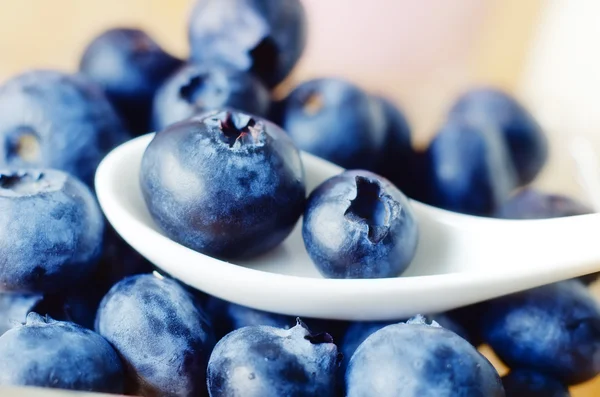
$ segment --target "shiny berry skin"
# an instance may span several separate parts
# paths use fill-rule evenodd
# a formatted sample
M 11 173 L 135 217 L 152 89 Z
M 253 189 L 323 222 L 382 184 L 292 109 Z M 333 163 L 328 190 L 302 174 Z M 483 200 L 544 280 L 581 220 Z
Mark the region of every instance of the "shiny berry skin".
M 545 164 L 548 158 L 548 141 L 541 127 L 524 106 L 507 93 L 495 88 L 487 87 L 482 87 L 467 92 L 460 96 L 450 111 L 449 118 L 461 118 L 485 127 L 497 129 L 501 134 L 503 140 L 508 147 L 508 152 L 513 165 L 517 173 L 519 185 L 523 186 L 533 181 Z
M 275 117 L 284 130 L 288 133 L 299 149 L 315 155 L 348 169 L 359 169 L 376 170 L 383 158 L 388 125 L 382 104 L 359 87 L 345 80 L 337 78 L 321 78 L 307 81 L 300 84 L 286 97 L 283 103 L 277 106 L 279 114 Z
M 263 119 L 235 111 L 216 111 L 171 126 L 157 134 L 144 153 L 141 167 L 140 180 L 145 201 L 154 220 L 171 239 L 194 250 L 215 257 L 229 259 L 250 258 L 266 252 L 278 245 L 288 236 L 304 209 L 305 197 L 304 173 L 299 153 L 287 135 L 277 126 Z
M 153 119 L 153 126 L 157 132 L 174 123 L 204 112 L 224 108 L 229 108 L 259 116 L 265 116 L 269 109 L 271 100 L 269 90 L 255 77 L 248 73 L 225 67 L 188 64 L 171 76 L 158 91 L 154 100 Z
M 387 180 L 367 171 L 347 171 L 324 182 L 311 193 L 307 202 L 302 231 L 306 249 L 318 269 L 327 278 L 374 278 L 395 277 L 406 269 L 414 257 L 418 241 L 418 225 L 407 198 Z
M 252 73 L 259 77 L 270 87 L 276 86 L 288 76 L 303 52 L 306 42 L 306 15 L 301 1 L 297 0 L 198 0 L 189 19 L 188 35 L 191 51 L 191 59 L 196 63 L 225 65 L 238 70 Z
M 139 29 L 127 28 L 114 28 L 104 32 L 92 40 L 85 49 L 81 59 L 79 67 L 80 71 L 101 86 L 111 102 L 132 133 L 138 135 L 151 132 L 150 126 L 152 105 L 156 91 L 171 74 L 182 65 L 182 61 L 169 54 L 160 47 L 156 41 L 145 32 Z

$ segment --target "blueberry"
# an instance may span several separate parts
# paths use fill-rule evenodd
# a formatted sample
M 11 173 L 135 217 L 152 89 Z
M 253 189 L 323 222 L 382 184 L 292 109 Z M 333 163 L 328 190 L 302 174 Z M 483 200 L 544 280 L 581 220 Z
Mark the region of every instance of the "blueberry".
M 328 334 L 313 335 L 300 320 L 296 326 L 288 330 L 267 326 L 250 326 L 239 329 L 229 334 L 218 342 L 210 357 L 207 374 L 207 382 L 211 397 L 234 397 L 331 396 L 335 393 L 336 381 L 335 375 L 339 360 L 337 348 Z
M 0 335 L 15 327 L 24 323 L 28 314 L 33 311 L 35 311 L 37 306 L 44 301 L 44 295 L 37 293 L 18 293 L 0 292 Z
M 409 197 L 422 201 L 427 201 L 426 194 L 427 165 L 423 151 L 413 149 L 410 125 L 402 110 L 387 98 L 377 96 L 373 98 L 382 106 L 386 128 L 386 137 L 383 149 L 383 160 L 377 168 L 379 174 L 387 178 Z
M 17 168 L 52 168 L 62 170 L 77 177 L 91 186 L 97 166 L 101 160 L 111 149 L 128 139 L 128 135 L 122 123 L 100 88 L 80 75 L 70 75 L 59 72 L 46 70 L 38 70 L 24 73 L 9 80 L 0 87 L 0 167 Z
M 188 32 L 191 50 L 191 59 L 199 63 L 224 64 L 239 70 L 255 74 L 272 87 L 283 81 L 293 68 L 303 52 L 306 42 L 306 18 L 304 8 L 299 0 L 199 0 L 194 8 L 189 23 Z
M 0 172 L 0 212 L 4 214 L 0 219 L 0 284 L 4 290 L 47 292 L 54 292 L 73 286 L 90 276 L 96 267 L 101 251 L 104 223 L 100 209 L 94 197 L 88 188 L 78 180 L 60 171 L 46 170 L 11 171 Z
M 170 238 L 188 247 L 206 254 L 224 259 L 247 258 L 266 252 L 281 243 L 289 234 L 303 211 L 305 199 L 304 173 L 298 150 L 280 128 L 266 120 L 233 111 L 216 111 L 207 115 L 176 124 L 157 134 L 148 147 L 143 157 L 140 176 L 143 196 L 154 219 Z
M 36 313 L 30 313 L 24 325 L 13 328 L 0 337 L 0 386 L 31 386 L 86 391 L 113 393 L 122 393 L 124 377 L 122 364 L 116 352 L 104 338 L 89 330 L 71 323 L 56 321 L 50 318 L 41 316 Z
M 206 389 L 205 376 L 206 366 L 210 352 L 214 344 L 214 338 L 210 324 L 194 297 L 175 281 L 148 274 L 128 277 L 115 285 L 103 299 L 98 310 L 96 321 L 96 330 L 110 342 L 120 354 L 127 367 L 127 391 L 134 395 L 196 396 L 204 394 Z
M 514 219 L 539 219 L 554 218 L 588 214 L 593 212 L 592 209 L 569 197 L 555 194 L 549 194 L 530 188 L 524 188 L 507 201 L 496 211 L 495 216 L 499 218 Z
M 349 82 L 339 79 L 316 79 L 303 83 L 294 89 L 285 100 L 280 118 L 283 129 L 291 136 L 298 148 L 349 169 L 361 168 L 375 170 L 383 154 L 387 125 L 381 104 L 359 88 Z
M 150 126 L 152 105 L 155 92 L 166 79 L 181 65 L 182 61 L 165 52 L 148 34 L 141 30 L 128 28 L 114 28 L 104 32 L 88 44 L 81 58 L 79 68 L 81 72 L 100 85 L 105 91 L 111 102 L 131 131 L 137 135 L 152 131 Z
M 430 190 L 428 193 L 429 203 L 448 210 L 476 215 L 489 215 L 502 203 L 506 200 L 516 185 L 516 179 L 506 151 L 506 146 L 495 129 L 486 129 L 481 126 L 458 120 L 451 120 L 445 124 L 431 143 L 426 154 L 429 173 L 428 181 Z
M 415 185 L 419 183 L 416 179 L 420 176 L 415 171 L 415 152 L 412 146 L 411 134 L 411 130 L 407 120 L 402 111 L 393 103 L 388 99 L 384 97 L 374 97 L 374 100 L 379 102 L 382 108 L 386 127 L 385 131 L 385 142 L 383 148 L 383 161 L 377 168 L 380 174 L 391 181 L 404 192 L 410 196 L 409 191 L 413 190 Z
M 154 271 L 153 266 L 123 241 L 108 223 L 104 235 L 104 245 L 102 255 L 95 271 L 92 276 L 87 279 L 85 283 L 78 283 L 71 288 L 54 293 L 44 295 L 42 302 L 35 307 L 35 311 L 41 314 L 47 314 L 57 320 L 69 321 L 93 330 L 97 310 L 101 300 L 113 285 L 127 276 L 139 274 L 150 273 Z
M 531 115 L 524 107 L 508 94 L 500 90 L 492 88 L 479 88 L 467 92 L 459 98 L 450 111 L 450 118 L 457 117 L 467 119 L 472 122 L 498 129 L 509 149 L 509 154 L 518 176 L 519 185 L 526 185 L 532 181 L 543 167 L 548 157 L 548 142 L 541 128 Z
M 418 241 L 418 229 L 415 217 L 405 196 L 387 180 L 367 171 L 347 171 L 324 182 L 311 193 L 307 201 L 302 232 L 307 251 L 320 272 L 327 278 L 371 278 L 394 277 L 403 272 L 413 259 Z
M 398 397 L 503 397 L 504 393 L 499 377 L 493 366 L 469 343 L 452 332 L 440 327 L 435 322 L 430 326 L 419 317 L 406 323 L 390 325 L 379 330 L 368 337 L 358 348 L 350 360 L 346 374 L 347 397 L 393 396 Z
M 343 357 L 340 374 L 343 379 L 349 361 L 358 347 L 371 335 L 381 329 L 389 325 L 400 323 L 406 320 L 394 320 L 392 321 L 357 322 L 355 322 L 349 325 L 343 337 L 341 344 L 341 350 Z M 429 321 L 433 320 L 443 327 L 457 334 L 467 340 L 465 330 L 444 314 L 438 314 L 433 316 L 424 317 Z
M 357 322 L 352 323 L 347 329 L 341 344 L 341 348 L 344 358 L 343 364 L 347 364 L 350 359 L 360 344 L 366 340 L 370 335 L 383 328 L 389 325 L 400 323 L 406 320 L 398 320 L 396 321 Z M 464 339 L 468 341 L 468 336 L 465 330 L 446 314 L 437 314 L 423 317 L 429 321 L 435 321 L 438 325 L 455 333 Z
M 227 107 L 259 116 L 264 116 L 268 114 L 270 103 L 270 94 L 268 90 L 259 80 L 247 73 L 224 67 L 188 64 L 168 79 L 156 94 L 153 113 L 153 122 L 155 130 L 159 131 L 172 124 L 208 110 L 213 110 Z
M 217 338 L 221 338 L 232 331 L 248 326 L 265 325 L 284 329 L 288 329 L 296 324 L 296 317 L 263 311 L 240 305 L 225 301 L 215 297 L 209 297 L 205 305 L 207 310 L 211 316 Z M 348 323 L 343 321 L 308 318 L 303 317 L 303 321 L 314 332 L 325 332 L 329 334 L 336 340 L 345 333 Z
M 344 368 L 344 373 L 348 362 L 358 347 L 371 335 L 377 331 L 389 325 L 395 324 L 403 320 L 399 320 L 397 321 L 376 321 L 372 322 L 364 321 L 352 323 L 348 328 L 341 342 L 340 349 L 343 355 L 342 367 Z
M 205 307 L 211 316 L 217 338 L 221 338 L 232 331 L 248 326 L 255 326 L 262 325 L 285 329 L 289 329 L 294 325 L 296 321 L 294 317 L 258 310 L 228 302 L 215 297 L 210 297 Z
M 571 397 L 568 389 L 564 384 L 544 374 L 533 371 L 517 369 L 512 371 L 507 375 L 502 378 L 503 384 L 507 397 Z
M 568 280 L 500 298 L 486 303 L 481 322 L 484 339 L 491 346 L 502 361 L 512 368 L 530 369 L 546 373 L 560 381 L 570 385 L 580 383 L 592 378 L 600 372 L 600 308 L 583 284 L 575 280 Z

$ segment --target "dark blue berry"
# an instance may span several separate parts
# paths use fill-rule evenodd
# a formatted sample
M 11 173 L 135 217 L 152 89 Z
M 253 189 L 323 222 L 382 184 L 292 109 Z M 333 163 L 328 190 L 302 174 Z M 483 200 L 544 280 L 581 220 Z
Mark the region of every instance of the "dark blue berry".
M 89 188 L 78 180 L 60 171 L 47 169 L 45 170 L 11 171 L 0 172 L 0 211 L 3 215 L 0 219 L 0 283 L 5 290 L 44 292 L 55 292 L 73 287 L 90 276 L 95 270 L 101 253 L 104 222 L 99 206 Z
M 79 67 L 80 71 L 101 86 L 105 91 L 109 99 L 129 128 L 131 132 L 137 135 L 150 132 L 151 111 L 155 92 L 170 75 L 181 65 L 182 61 L 165 52 L 149 35 L 140 29 L 124 28 L 114 28 L 104 32 L 88 44 L 82 56 Z
M 529 370 L 516 369 L 511 371 L 510 373 L 502 378 L 503 384 L 507 397 L 571 397 L 566 385 L 544 374 Z
M 293 68 L 303 52 L 306 42 L 306 17 L 302 3 L 298 0 L 201 0 L 196 3 L 189 21 L 188 33 L 190 42 L 192 60 L 198 63 L 223 64 L 238 70 L 253 73 L 263 80 L 266 84 L 272 87 L 283 81 Z
M 543 372 L 568 385 L 580 383 L 595 377 L 600 371 L 600 308 L 594 298 L 581 282 L 574 280 L 568 280 L 503 297 L 485 303 L 481 323 L 484 338 L 504 363 L 513 368 L 530 369 Z
M 376 170 L 383 157 L 383 150 L 386 139 L 387 124 L 382 104 L 356 86 L 344 80 L 327 78 L 311 80 L 301 84 L 292 91 L 286 99 L 281 109 L 282 114 L 278 117 L 283 128 L 293 139 L 298 148 L 349 169 L 361 169 Z
M 227 259 L 252 257 L 263 253 L 278 245 L 288 236 L 304 209 L 305 195 L 304 173 L 298 151 L 291 141 L 279 127 L 265 120 L 234 111 L 217 111 L 176 124 L 157 134 L 144 153 L 140 175 L 141 185 L 145 200 L 154 219 L 170 238 L 188 247 L 209 255 Z
M 328 334 L 312 334 L 300 320 L 297 326 L 287 330 L 268 326 L 251 326 L 242 328 L 232 332 L 219 341 L 212 352 L 208 366 L 207 381 L 211 397 L 236 397 L 333 396 L 336 388 L 336 372 L 339 360 L 337 348 Z
M 469 343 L 452 332 L 437 325 L 427 325 L 421 317 L 407 322 L 387 326 L 370 335 L 357 349 L 350 360 L 346 374 L 346 397 L 392 396 L 397 397 L 436 397 L 440 396 L 465 397 L 504 397 L 504 392 L 498 375 L 493 366 Z
M 214 343 L 214 337 L 209 321 L 193 296 L 175 281 L 149 274 L 128 277 L 115 285 L 103 299 L 98 310 L 95 330 L 102 335 L 114 346 L 121 356 L 127 368 L 127 391 L 135 395 L 149 395 L 193 397 L 204 394 L 206 389 L 205 377 L 206 365 Z
M 458 120 L 451 120 L 445 124 L 431 143 L 426 153 L 427 169 L 429 173 L 427 180 L 429 186 L 427 195 L 428 203 L 448 210 L 476 215 L 489 215 L 501 204 L 507 199 L 516 185 L 516 178 L 507 153 L 506 147 L 496 130 Z
M 426 176 L 417 167 L 417 154 L 413 148 L 411 137 L 411 130 L 407 120 L 400 108 L 388 99 L 384 97 L 374 97 L 374 100 L 379 102 L 382 108 L 386 126 L 385 141 L 383 149 L 383 160 L 377 169 L 379 174 L 387 178 L 406 194 L 410 197 L 418 196 L 417 187 L 423 183 L 419 180 Z
M 153 124 L 156 131 L 160 131 L 172 124 L 203 112 L 217 109 L 228 108 L 234 109 L 258 116 L 266 116 L 270 106 L 270 94 L 267 88 L 258 80 L 250 74 L 232 69 L 223 67 L 188 64 L 167 80 L 157 93 L 154 104 L 153 119 Z
M 100 87 L 96 85 L 82 75 L 71 75 L 55 71 L 44 70 L 28 71 L 10 79 L 0 87 L 0 166 L 13 169 L 20 168 L 52 168 L 62 170 L 80 179 L 91 186 L 97 166 L 102 159 L 111 149 L 127 140 L 129 136 L 119 118 Z
M 0 386 L 28 386 L 111 393 L 122 393 L 124 381 L 123 367 L 118 355 L 108 342 L 98 334 L 72 323 L 57 321 L 34 313 L 30 313 L 25 324 L 10 330 L 0 337 Z
M 326 277 L 335 278 L 376 278 L 397 276 L 407 268 L 414 256 L 418 240 L 418 229 L 415 217 L 405 196 L 387 180 L 367 171 L 347 171 L 326 181 L 314 190 L 307 201 L 302 232 L 307 251 L 320 272 Z
M 485 127 L 497 129 L 501 133 L 503 141 L 507 144 L 510 158 L 518 176 L 519 185 L 525 185 L 534 180 L 548 159 L 548 142 L 541 128 L 532 116 L 524 107 L 508 94 L 500 90 L 492 88 L 478 88 L 463 94 L 454 105 L 450 112 L 450 118 L 462 118 Z

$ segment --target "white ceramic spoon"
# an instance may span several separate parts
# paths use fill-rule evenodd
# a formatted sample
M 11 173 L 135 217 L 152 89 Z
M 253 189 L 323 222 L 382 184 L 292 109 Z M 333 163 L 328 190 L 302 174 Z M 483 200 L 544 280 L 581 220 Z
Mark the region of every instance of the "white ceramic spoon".
M 411 203 L 420 225 L 420 242 L 414 261 L 401 277 L 384 279 L 363 279 L 343 280 L 322 278 L 305 251 L 300 231 L 301 221 L 286 241 L 272 252 L 248 262 L 228 263 L 201 254 L 176 243 L 165 236 L 153 221 L 142 198 L 138 177 L 142 155 L 154 135 L 150 134 L 134 139 L 117 148 L 106 157 L 99 167 L 96 176 L 96 188 L 99 201 L 110 223 L 129 244 L 159 268 L 189 285 L 217 297 L 254 308 L 290 315 L 345 320 L 375 320 L 400 319 L 419 313 L 435 313 L 553 282 L 595 272 L 600 270 L 600 214 L 546 220 L 516 221 L 481 218 L 441 210 L 415 201 Z M 302 158 L 306 172 L 308 192 L 324 180 L 341 172 L 342 168 L 303 152 Z

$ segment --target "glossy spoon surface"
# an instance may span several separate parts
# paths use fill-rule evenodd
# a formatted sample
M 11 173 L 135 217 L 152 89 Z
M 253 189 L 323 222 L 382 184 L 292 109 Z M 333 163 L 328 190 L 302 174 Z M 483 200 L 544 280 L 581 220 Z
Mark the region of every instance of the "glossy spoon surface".
M 191 250 L 169 239 L 153 221 L 145 205 L 139 184 L 139 173 L 142 156 L 154 134 L 149 134 L 130 141 L 113 150 L 102 162 L 96 174 L 96 188 L 99 202 L 109 221 L 120 235 L 134 248 L 163 271 L 193 287 L 220 298 L 258 309 L 290 315 L 346 320 L 379 320 L 400 319 L 419 313 L 435 313 L 553 282 L 595 272 L 600 270 L 600 214 L 595 214 L 555 219 L 518 221 L 484 218 L 452 213 L 411 200 L 420 228 L 420 239 L 415 259 L 405 273 L 398 278 L 340 280 L 323 278 L 316 269 L 305 250 L 301 234 L 301 219 L 283 244 L 270 253 L 246 262 L 227 263 Z M 343 171 L 340 167 L 306 153 L 302 153 L 308 192 L 326 179 Z

